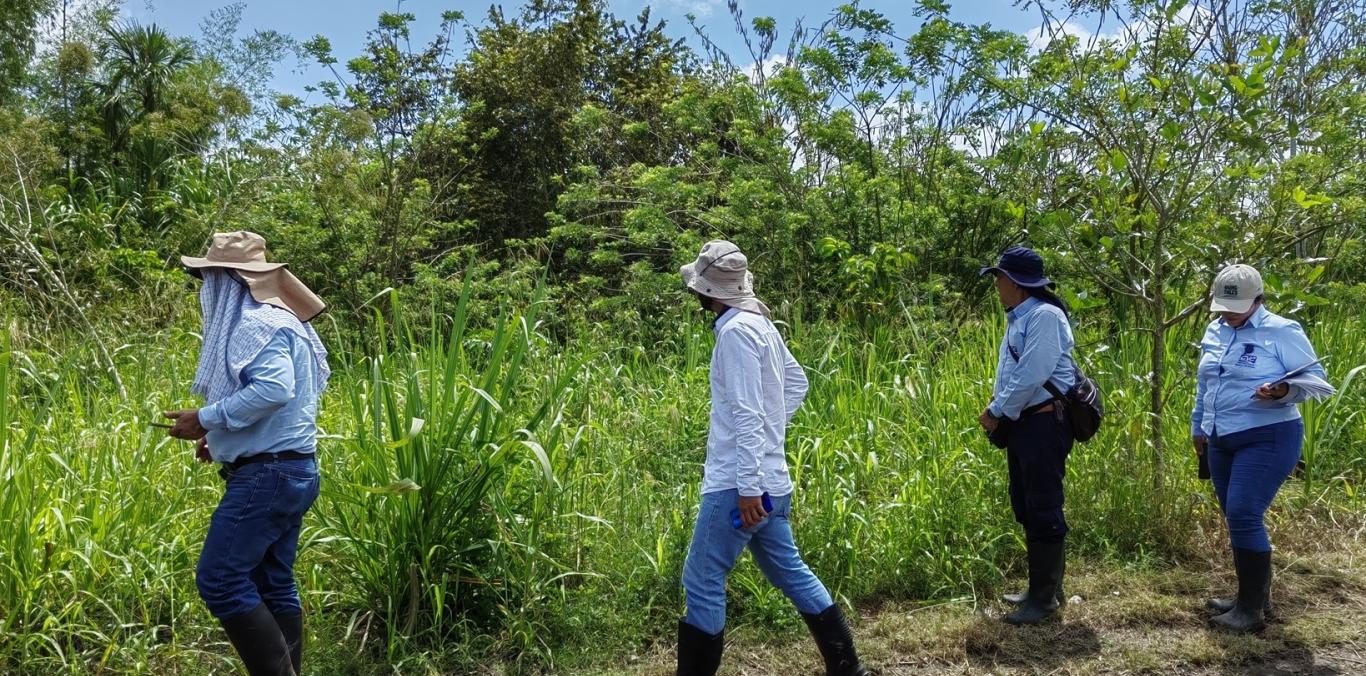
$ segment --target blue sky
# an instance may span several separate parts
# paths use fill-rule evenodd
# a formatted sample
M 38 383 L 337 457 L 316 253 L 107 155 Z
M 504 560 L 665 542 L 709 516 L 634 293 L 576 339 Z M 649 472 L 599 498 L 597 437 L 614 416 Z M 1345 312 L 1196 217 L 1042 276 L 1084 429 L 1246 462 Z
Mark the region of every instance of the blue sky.
M 338 0 L 246 0 L 241 30 L 246 33 L 259 29 L 275 29 L 303 41 L 319 33 L 329 39 L 341 64 L 358 54 L 379 13 L 400 8 L 417 16 L 414 39 L 427 40 L 435 31 L 444 10 L 462 10 L 470 20 L 482 20 L 491 4 L 488 0 L 406 0 L 400 4 L 396 1 Z M 655 0 L 651 2 L 609 1 L 612 12 L 623 18 L 632 18 L 649 4 L 653 16 L 666 21 L 670 33 L 696 44 L 685 18 L 691 12 L 713 40 L 727 50 L 738 66 L 750 60 L 736 34 L 724 0 Z M 184 0 L 126 0 L 122 16 L 144 23 L 157 22 L 174 34 L 200 37 L 200 21 L 212 10 L 230 4 L 231 0 L 190 1 Z M 801 17 L 808 28 L 822 23 L 841 0 L 739 0 L 747 22 L 757 16 L 775 17 L 780 30 L 779 49 L 785 47 L 793 25 Z M 1038 27 L 1038 13 L 1019 10 L 1011 0 L 951 0 L 954 18 L 1024 33 Z M 327 78 L 327 73 L 317 65 L 289 63 L 278 66 L 274 86 L 279 91 L 306 97 L 303 87 Z M 919 24 L 912 0 L 863 0 L 862 7 L 877 10 L 892 20 L 900 34 L 910 34 Z M 500 3 L 511 16 L 521 5 L 519 1 Z

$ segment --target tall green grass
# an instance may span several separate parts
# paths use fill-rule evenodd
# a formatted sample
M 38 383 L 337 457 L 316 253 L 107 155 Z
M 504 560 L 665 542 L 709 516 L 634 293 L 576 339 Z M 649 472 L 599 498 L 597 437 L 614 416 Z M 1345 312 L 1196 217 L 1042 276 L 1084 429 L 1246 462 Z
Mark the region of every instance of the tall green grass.
M 367 344 L 333 347 L 336 372 L 322 407 L 324 493 L 306 523 L 298 570 L 314 634 L 315 674 L 379 668 L 459 672 L 496 659 L 519 671 L 572 669 L 633 652 L 667 634 L 682 605 L 678 582 L 695 512 L 708 423 L 707 363 L 713 338 L 704 319 L 679 312 L 655 345 L 623 346 L 606 333 L 563 346 L 540 329 L 541 303 L 499 315 L 471 305 L 468 289 L 451 316 L 410 315 L 396 297 L 385 299 Z M 186 330 L 136 338 L 115 353 L 130 397 L 116 397 L 81 336 L 55 337 L 47 344 L 19 335 L 0 345 L 0 672 L 215 673 L 230 668 L 232 654 L 194 592 L 193 571 L 205 525 L 222 488 L 211 470 L 193 462 L 190 448 L 144 425 L 158 410 L 194 403 L 184 392 L 194 369 L 196 338 Z M 1019 531 L 1009 512 L 1003 456 L 988 443 L 974 422 L 990 393 L 1000 319 L 951 327 L 913 323 L 857 330 L 794 318 L 783 330 L 810 375 L 811 391 L 789 434 L 789 460 L 798 489 L 793 524 L 807 560 L 837 596 L 856 602 L 890 597 L 935 600 L 980 596 L 1020 569 Z M 1167 483 L 1154 490 L 1145 424 L 1147 347 L 1127 334 L 1109 343 L 1082 336 L 1081 358 L 1105 388 L 1110 416 L 1100 437 L 1076 448 L 1069 463 L 1068 508 L 1076 551 L 1086 558 L 1128 562 L 1170 559 L 1207 544 L 1219 523 L 1207 485 L 1197 481 L 1187 438 L 1195 336 L 1173 335 Z M 1366 362 L 1359 316 L 1318 321 L 1309 331 L 1343 393 L 1336 401 L 1306 405 L 1306 463 L 1280 510 L 1363 510 L 1360 414 L 1366 397 L 1352 366 Z M 746 560 L 731 579 L 732 624 L 781 631 L 800 629 L 786 602 Z

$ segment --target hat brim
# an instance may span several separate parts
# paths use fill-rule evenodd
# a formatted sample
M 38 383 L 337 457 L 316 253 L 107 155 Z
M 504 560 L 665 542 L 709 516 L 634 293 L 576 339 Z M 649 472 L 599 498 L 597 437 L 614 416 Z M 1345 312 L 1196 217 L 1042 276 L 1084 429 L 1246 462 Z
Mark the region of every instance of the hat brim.
M 259 273 L 271 272 L 287 267 L 286 263 L 258 262 L 247 262 L 239 263 L 216 261 L 206 258 L 182 256 L 181 261 L 183 266 L 189 270 L 195 270 L 213 268 L 220 268 Z
M 741 300 L 756 298 L 753 293 L 741 291 L 738 284 L 733 287 L 723 283 L 706 279 L 697 273 L 697 261 L 680 267 L 680 272 L 685 286 L 690 290 L 707 297 L 722 301 Z
M 239 274 L 245 282 L 253 298 L 260 303 L 280 308 L 292 313 L 302 322 L 309 322 L 322 313 L 328 306 L 300 280 L 287 270 L 278 269 L 270 272 L 256 272 L 239 270 Z
M 1226 312 L 1238 314 L 1245 313 L 1252 309 L 1256 302 L 1255 298 L 1246 300 L 1228 299 L 1221 299 L 1216 297 L 1211 299 L 1210 312 Z
M 716 299 L 722 304 L 735 309 L 762 315 L 766 317 L 770 316 L 769 308 L 755 296 L 738 299 Z
M 982 267 L 979 271 L 979 276 L 984 276 L 990 273 L 999 272 L 1003 274 L 1012 281 L 1019 286 L 1029 288 L 1041 288 L 1054 286 L 1054 282 L 1047 278 L 1042 276 L 1036 277 L 1026 277 L 1021 275 L 997 266 Z

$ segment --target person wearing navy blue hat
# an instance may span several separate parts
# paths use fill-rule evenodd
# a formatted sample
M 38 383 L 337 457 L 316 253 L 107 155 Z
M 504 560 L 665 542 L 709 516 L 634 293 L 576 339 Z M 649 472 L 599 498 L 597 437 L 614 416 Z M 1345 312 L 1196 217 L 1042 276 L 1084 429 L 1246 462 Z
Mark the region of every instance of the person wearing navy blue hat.
M 1065 537 L 1069 529 L 1063 514 L 1065 463 L 1074 441 L 1061 400 L 1046 386 L 1051 382 L 1056 392 L 1067 392 L 1075 382 L 1074 341 L 1066 306 L 1050 289 L 1055 285 L 1045 274 L 1043 257 L 1027 247 L 1013 247 L 1003 252 L 995 265 L 981 268 L 980 275 L 994 274 L 998 296 L 1006 311 L 1007 328 L 1000 345 L 993 398 L 978 419 L 995 444 L 1005 448 L 1008 460 L 1010 500 L 1015 518 L 1024 528 L 1027 552 L 1028 591 L 1002 597 L 1019 607 L 1004 618 L 1006 622 L 1018 625 L 1037 623 L 1057 613 L 1063 601 L 1062 578 L 1065 565 Z

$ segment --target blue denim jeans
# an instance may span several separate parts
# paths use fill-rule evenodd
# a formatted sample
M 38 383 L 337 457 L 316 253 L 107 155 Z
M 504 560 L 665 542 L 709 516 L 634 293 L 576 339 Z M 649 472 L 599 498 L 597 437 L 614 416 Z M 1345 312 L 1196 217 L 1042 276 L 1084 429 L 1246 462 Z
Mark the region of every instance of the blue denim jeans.
M 225 619 L 246 613 L 263 603 L 276 615 L 296 615 L 302 612 L 293 573 L 302 519 L 319 494 L 320 476 L 314 459 L 295 459 L 262 462 L 223 472 L 226 482 L 224 495 L 212 517 L 197 569 L 196 581 L 201 598 L 215 618 Z
M 779 588 L 802 613 L 817 614 L 831 606 L 833 601 L 826 588 L 802 560 L 794 541 L 789 520 L 792 494 L 772 497 L 774 510 L 762 521 L 751 529 L 734 529 L 730 514 L 738 505 L 738 492 L 734 489 L 703 494 L 696 523 L 682 576 L 687 608 L 684 621 L 708 634 L 719 634 L 725 626 L 726 580 L 747 545 L 757 564 L 771 584 Z
M 1279 489 L 1294 469 L 1299 460 L 1304 432 L 1302 419 L 1296 419 L 1254 428 L 1227 435 L 1209 437 L 1207 455 L 1211 479 L 1228 527 L 1232 546 L 1236 548 L 1259 552 L 1272 551 L 1264 520 L 1264 516 Z

